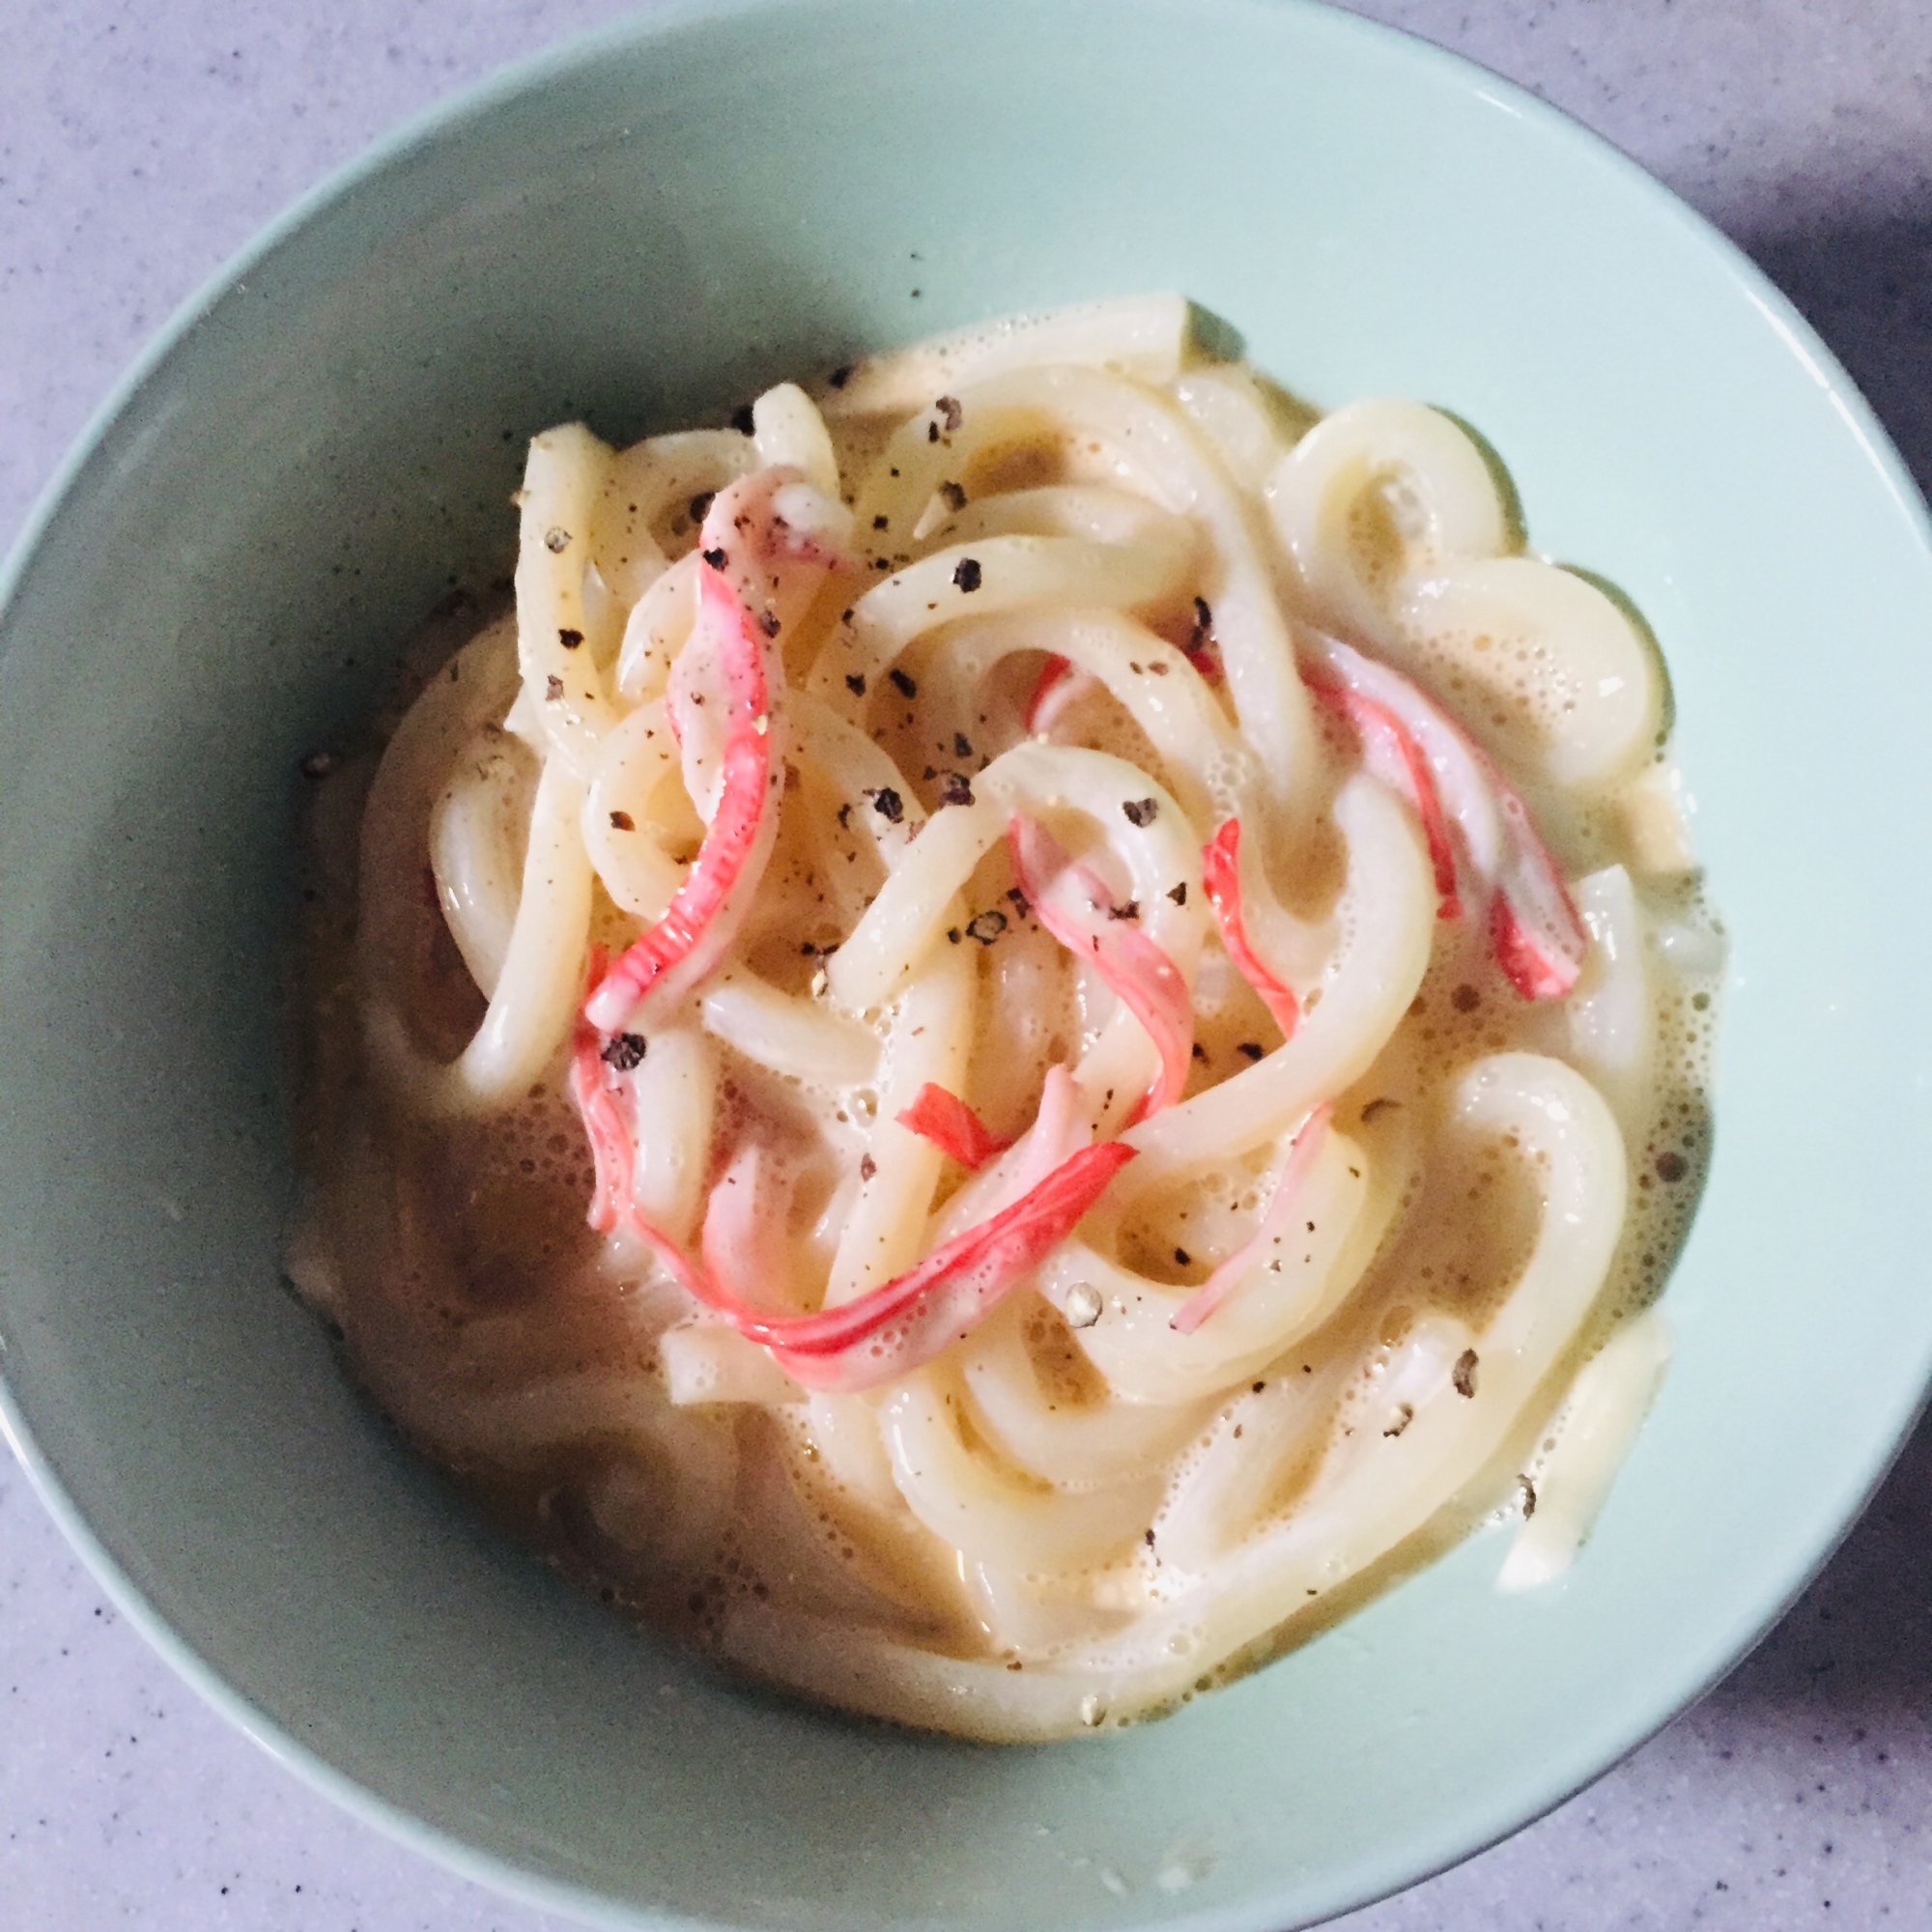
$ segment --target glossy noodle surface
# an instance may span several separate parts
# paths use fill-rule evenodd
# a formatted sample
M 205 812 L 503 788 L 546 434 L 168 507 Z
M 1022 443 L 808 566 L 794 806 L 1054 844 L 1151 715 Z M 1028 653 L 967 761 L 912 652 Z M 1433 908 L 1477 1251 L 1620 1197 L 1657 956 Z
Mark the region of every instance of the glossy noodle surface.
M 457 599 L 424 632 L 394 713 L 310 790 L 304 944 L 306 1191 L 289 1264 L 364 1386 L 412 1441 L 574 1578 L 750 1672 L 849 1709 L 987 1739 L 1046 1739 L 1153 1716 L 1308 1634 L 1488 1516 L 1527 1517 L 1502 1581 L 1535 1588 L 1575 1556 L 1669 1352 L 1653 1301 L 1683 1234 L 1707 1157 L 1706 1071 L 1721 945 L 1688 844 L 1658 644 L 1610 584 L 1535 554 L 1501 463 L 1456 419 L 1414 402 L 1359 401 L 1321 417 L 1245 365 L 1205 357 L 1176 296 L 998 324 L 767 392 L 737 422 L 612 449 L 577 424 L 531 442 L 511 592 Z

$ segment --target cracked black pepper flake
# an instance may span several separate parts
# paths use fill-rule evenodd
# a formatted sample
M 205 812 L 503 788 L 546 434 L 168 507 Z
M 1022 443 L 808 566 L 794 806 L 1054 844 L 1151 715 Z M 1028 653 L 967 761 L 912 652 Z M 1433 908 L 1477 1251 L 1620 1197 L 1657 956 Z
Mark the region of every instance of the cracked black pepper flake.
M 958 431 L 963 422 L 963 410 L 959 400 L 949 395 L 942 395 L 936 402 L 934 406 L 941 415 L 946 431 L 950 433 Z
M 299 762 L 299 770 L 302 776 L 313 781 L 318 781 L 330 775 L 336 768 L 338 762 L 334 753 L 327 751 L 315 751 L 304 755 Z
M 1151 1548 L 1154 1547 L 1155 1541 L 1155 1531 L 1151 1525 L 1145 1532 L 1145 1544 Z
M 1204 1046 L 1197 1040 L 1191 1045 L 1191 1057 L 1195 1060 L 1204 1064 L 1208 1062 L 1208 1056 Z
M 546 684 L 547 699 L 554 702 L 561 700 L 565 694 L 563 682 L 559 676 L 552 674 L 547 677 Z
M 1520 1475 L 1518 1479 L 1521 1493 L 1522 1518 L 1526 1520 L 1533 1518 L 1537 1505 L 1537 1493 L 1533 1481 L 1526 1475 Z
M 966 776 L 955 771 L 946 773 L 941 789 L 942 803 L 949 806 L 971 806 L 975 800 L 970 781 Z
M 1458 1395 L 1470 1400 L 1476 1393 L 1476 1373 L 1478 1365 L 1478 1356 L 1474 1349 L 1465 1349 L 1457 1359 L 1452 1372 L 1452 1384 Z
M 967 557 L 961 559 L 955 568 L 952 581 L 956 588 L 966 594 L 977 592 L 980 587 L 982 580 L 981 566 L 976 558 Z
M 951 511 L 956 513 L 965 507 L 968 499 L 966 491 L 958 482 L 949 480 L 940 482 L 937 494 Z
M 897 791 L 894 787 L 884 786 L 865 793 L 871 801 L 874 810 L 888 824 L 898 824 L 903 815 L 903 803 Z
M 1239 1043 L 1236 1050 L 1252 1063 L 1260 1061 L 1264 1056 L 1264 1049 L 1260 1043 L 1249 1041 Z
M 963 936 L 961 929 L 957 927 L 948 928 L 947 936 L 949 943 L 955 946 L 961 943 Z
M 1414 1409 L 1411 1404 L 1405 1402 L 1399 1404 L 1396 1413 L 1389 1426 L 1384 1429 L 1382 1434 L 1385 1438 L 1400 1436 L 1413 1419 Z
M 927 425 L 927 438 L 929 442 L 936 443 L 940 440 L 940 428 L 936 421 Z
M 1157 801 L 1151 797 L 1139 800 L 1123 802 L 1122 809 L 1128 821 L 1137 828 L 1143 828 L 1152 823 L 1157 814 Z
M 781 628 L 781 621 L 775 611 L 768 610 L 758 617 L 759 628 L 768 639 L 777 637 Z
M 877 1169 L 875 1160 L 868 1152 L 862 1156 L 859 1166 L 859 1172 L 862 1181 L 868 1181 L 875 1176 Z
M 610 823 L 613 830 L 628 832 L 635 830 L 635 822 L 631 814 L 620 810 L 612 810 L 609 815 Z
M 891 683 L 904 696 L 910 698 L 916 696 L 918 688 L 916 681 L 902 669 L 895 667 L 888 673 Z
M 1006 896 L 1016 909 L 1015 916 L 1023 921 L 1031 914 L 1031 905 L 1024 892 L 1016 886 L 1008 890 Z
M 834 370 L 828 379 L 831 386 L 837 389 L 843 389 L 855 372 L 856 364 L 847 363 Z
M 1172 902 L 1178 906 L 1184 906 L 1187 898 L 1187 889 L 1186 882 L 1182 881 L 1168 892 L 1167 895 Z
M 855 696 L 866 696 L 867 684 L 864 675 L 859 673 L 846 674 L 844 681 L 847 687 Z
M 840 804 L 837 814 L 838 820 L 841 828 L 849 828 L 851 809 L 850 802 Z
M 1174 1262 L 1179 1265 L 1185 1266 L 1190 1264 L 1191 1258 L 1188 1252 L 1182 1248 L 1176 1246 L 1173 1251 Z
M 953 754 L 960 757 L 971 757 L 974 753 L 974 749 L 970 741 L 963 732 L 955 732 L 952 742 Z
M 701 554 L 703 561 L 713 569 L 722 570 L 725 567 L 728 559 L 725 551 L 722 548 L 705 549 Z
M 1198 595 L 1193 599 L 1194 621 L 1190 638 L 1190 647 L 1198 649 L 1208 641 L 1212 626 L 1212 614 L 1210 607 L 1205 599 Z
M 692 497 L 688 505 L 689 519 L 694 526 L 701 525 L 708 514 L 716 493 L 710 492 L 701 492 Z
M 581 647 L 583 641 L 583 633 L 576 628 L 560 627 L 558 633 L 558 639 L 561 648 L 567 651 L 573 651 Z
M 753 413 L 750 404 L 744 404 L 734 411 L 730 419 L 730 426 L 744 436 L 752 436 L 754 430 Z
M 982 946 L 990 946 L 1007 928 L 1009 923 L 1005 914 L 996 909 L 988 909 L 975 916 L 966 928 L 967 934 Z
M 642 1035 L 625 1032 L 614 1035 L 602 1048 L 600 1056 L 604 1063 L 620 1072 L 630 1072 L 641 1064 L 646 1055 L 647 1041 Z
M 1140 914 L 1139 901 L 1130 900 L 1119 905 L 1110 905 L 1107 909 L 1109 919 L 1113 921 L 1138 921 Z

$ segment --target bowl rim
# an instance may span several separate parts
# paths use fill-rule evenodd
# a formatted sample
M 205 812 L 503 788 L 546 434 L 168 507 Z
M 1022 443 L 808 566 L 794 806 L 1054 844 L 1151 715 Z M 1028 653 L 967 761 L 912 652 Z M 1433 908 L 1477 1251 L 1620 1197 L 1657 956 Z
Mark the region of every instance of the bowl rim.
M 633 48 L 743 16 L 841 10 L 850 0 L 657 0 L 510 61 L 408 115 L 305 188 L 203 279 L 148 338 L 90 414 L 39 493 L 0 564 L 0 630 L 37 552 L 115 426 L 201 322 L 313 219 L 411 155 L 619 48 Z M 10 1382 L 4 1335 L 0 1335 L 0 1431 L 41 1501 L 112 1604 L 173 1671 L 225 1720 L 351 1816 L 467 1880 L 537 1909 L 624 1932 L 724 1932 L 739 1922 L 625 1901 L 587 1886 L 547 1876 L 421 1818 L 341 1770 L 242 1693 L 153 1605 L 99 1539 L 33 1436 Z M 1179 20 L 1208 6 L 1230 19 L 1296 18 L 1310 35 L 1326 33 L 1439 76 L 1590 161 L 1711 254 L 1826 398 L 1932 562 L 1932 509 L 1873 409 L 1819 332 L 1739 244 L 1605 136 L 1475 59 L 1327 0 L 1134 0 L 1139 12 Z M 1315 1924 L 1400 1893 L 1483 1853 L 1570 1802 L 1709 1693 L 1776 1627 L 1829 1563 L 1898 1460 L 1932 1396 L 1923 1363 L 1917 1382 L 1871 1432 L 1882 1447 L 1834 1494 L 1825 1516 L 1833 1525 L 1771 1603 L 1711 1642 L 1587 1746 L 1571 1751 L 1571 1771 L 1531 1807 L 1465 1797 L 1461 1829 L 1428 1850 L 1382 1850 L 1381 1874 L 1367 1892 L 1332 1872 Z M 1258 1900 L 1146 1921 L 1193 1932 L 1259 1932 L 1281 1922 Z

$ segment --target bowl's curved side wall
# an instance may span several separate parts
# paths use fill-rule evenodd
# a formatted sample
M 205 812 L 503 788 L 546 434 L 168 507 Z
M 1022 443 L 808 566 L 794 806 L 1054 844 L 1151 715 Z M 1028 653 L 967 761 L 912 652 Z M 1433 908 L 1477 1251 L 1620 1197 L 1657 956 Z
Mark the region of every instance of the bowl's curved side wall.
M 16 1416 L 119 1575 L 281 1745 L 553 1896 L 785 1928 L 1161 1922 L 1257 1927 L 1345 1906 L 1464 1853 L 1592 1776 L 1725 1663 L 1820 1555 L 1917 1406 L 1932 1336 L 1917 1289 L 1928 1063 L 1925 1021 L 1896 999 L 1924 885 L 1861 856 L 1929 805 L 1916 748 L 1932 593 L 1920 509 L 1862 408 L 1789 310 L 1675 204 L 1502 83 L 1360 23 L 1300 8 L 998 0 L 963 12 L 835 0 L 820 6 L 687 13 L 602 38 L 401 140 L 255 255 L 104 422 L 0 609 L 0 1328 Z M 954 320 L 1172 283 L 1245 327 L 1256 358 L 1323 403 L 1373 388 L 1435 399 L 1480 425 L 1512 463 L 1540 546 L 1602 570 L 1638 597 L 1671 650 L 1702 840 L 1737 938 L 1717 1172 L 1672 1301 L 1681 1357 L 1588 1560 L 1558 1593 L 1498 1602 L 1492 1546 L 1476 1543 L 1280 1665 L 1153 1728 L 1050 1752 L 993 1752 L 862 1729 L 732 1691 L 592 1610 L 470 1524 L 372 1425 L 274 1278 L 289 1175 L 279 989 L 295 763 L 371 706 L 403 638 L 450 579 L 502 568 L 522 438 L 575 414 L 614 438 L 722 411 L 767 379 Z

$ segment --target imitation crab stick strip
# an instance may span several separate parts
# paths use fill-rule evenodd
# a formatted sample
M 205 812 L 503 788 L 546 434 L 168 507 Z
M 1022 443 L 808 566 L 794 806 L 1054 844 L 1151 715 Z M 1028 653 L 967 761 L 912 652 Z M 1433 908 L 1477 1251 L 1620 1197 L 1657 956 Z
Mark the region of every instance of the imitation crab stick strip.
M 1293 989 L 1274 976 L 1254 952 L 1246 934 L 1239 871 L 1240 821 L 1233 816 L 1223 823 L 1203 851 L 1203 883 L 1216 916 L 1225 951 L 1237 970 L 1255 989 L 1286 1037 L 1293 1037 L 1299 1020 L 1300 1005 Z
M 1410 802 L 1421 822 L 1438 895 L 1438 917 L 1443 920 L 1459 920 L 1463 913 L 1456 854 L 1435 773 L 1417 741 L 1389 707 L 1343 684 L 1311 678 L 1310 687 L 1321 699 L 1345 714 L 1360 738 L 1369 769 Z
M 594 1165 L 592 1200 L 587 1218 L 593 1228 L 609 1234 L 622 1224 L 649 1247 L 676 1282 L 699 1300 L 706 1298 L 706 1286 L 701 1273 L 674 1241 L 650 1223 L 636 1207 L 632 1192 L 636 1151 L 609 1071 L 613 1044 L 621 1054 L 629 1037 L 619 1036 L 615 1042 L 606 1041 L 588 1022 L 580 1019 L 574 1035 L 570 1086 L 590 1144 Z
M 583 1008 L 584 1016 L 598 1031 L 610 1035 L 634 1018 L 641 1002 L 663 1004 L 702 982 L 728 948 L 749 907 L 777 835 L 771 732 L 774 686 L 781 676 L 776 650 L 720 571 L 700 564 L 698 634 L 687 647 L 715 649 L 729 693 L 720 801 L 696 859 L 662 919 L 629 947 L 597 985 Z
M 762 1309 L 727 1288 L 639 1213 L 631 1196 L 634 1150 L 612 1084 L 611 1048 L 588 1023 L 579 1023 L 573 1052 L 571 1086 L 596 1163 L 589 1223 L 604 1233 L 624 1226 L 653 1251 L 675 1281 L 697 1301 L 728 1320 L 748 1339 L 767 1347 L 796 1381 L 822 1390 L 855 1391 L 910 1372 L 974 1327 L 1072 1231 L 1136 1150 L 1117 1141 L 1078 1149 L 1004 1208 L 958 1235 L 895 1280 L 838 1307 L 800 1316 Z M 748 1198 L 745 1215 L 755 1219 L 759 1205 Z M 740 1180 L 756 1188 L 756 1176 L 745 1170 Z M 742 1167 L 735 1162 L 721 1187 Z
M 594 1174 L 589 1224 L 600 1232 L 609 1233 L 617 1225 L 623 1201 L 629 1196 L 634 1167 L 634 1149 L 615 1094 L 608 1085 L 602 1054 L 606 1044 L 594 1029 L 580 1016 L 574 1029 L 571 1073 L 571 1094 L 582 1117 L 593 1156 Z M 594 944 L 589 950 L 586 975 L 593 987 L 604 976 L 607 956 L 605 948 Z
M 768 1152 L 754 1142 L 741 1148 L 711 1190 L 699 1238 L 704 1275 L 740 1300 L 786 1282 L 789 1272 L 785 1225 L 788 1191 Z
M 600 1232 L 612 1232 L 621 1217 L 634 1165 L 633 1151 L 615 1096 L 605 1083 L 598 1059 L 602 1042 L 594 1030 L 579 1021 L 574 1047 L 571 1082 L 572 1094 L 583 1122 L 595 1164 L 589 1224 Z
M 1024 716 L 1024 729 L 1029 736 L 1040 736 L 1049 733 L 1067 705 L 1098 682 L 1092 674 L 1079 670 L 1067 658 L 1056 654 L 1047 656 L 1027 704 Z
M 1048 1067 L 1033 1125 L 1009 1150 L 976 1172 L 948 1201 L 937 1225 L 937 1238 L 944 1240 L 976 1226 L 1030 1190 L 1070 1155 L 1093 1143 L 1094 1132 L 1081 1091 L 1065 1065 L 1058 1063 Z
M 1498 964 L 1520 993 L 1528 999 L 1563 998 L 1577 981 L 1589 940 L 1553 859 L 1536 832 L 1525 806 L 1486 754 L 1441 708 L 1400 674 L 1336 639 L 1318 637 L 1304 678 L 1316 696 L 1350 719 L 1360 736 L 1372 770 L 1410 799 L 1422 821 L 1437 875 L 1444 917 L 1460 915 L 1465 895 L 1485 921 Z
M 1009 824 L 1009 845 L 1017 885 L 1049 933 L 1077 957 L 1087 959 L 1146 1030 L 1158 1054 L 1161 1066 L 1135 1118 L 1143 1118 L 1178 1101 L 1188 1075 L 1194 1014 L 1187 985 L 1168 955 L 1140 929 L 1134 908 L 1115 905 L 1104 882 L 1092 869 L 1074 863 L 1041 824 L 1024 813 L 1015 813 Z
M 605 1080 L 597 1035 L 585 1026 L 574 1061 L 572 1085 L 598 1166 L 590 1222 L 607 1233 L 621 1224 L 651 1249 L 674 1280 L 696 1301 L 723 1316 L 750 1340 L 770 1348 L 781 1366 L 805 1386 L 831 1391 L 858 1391 L 910 1372 L 968 1333 L 1065 1238 L 1136 1151 L 1121 1142 L 1106 1142 L 1076 1151 L 1006 1208 L 967 1230 L 895 1280 L 836 1308 L 806 1315 L 772 1313 L 726 1288 L 638 1211 L 627 1188 L 633 1154 L 614 1095 Z
M 1200 1290 L 1172 1317 L 1169 1326 L 1182 1335 L 1190 1334 L 1208 1319 L 1227 1297 L 1272 1260 L 1297 1211 L 1297 1201 L 1326 1133 L 1333 1108 L 1326 1102 L 1312 1111 L 1295 1133 L 1263 1219 L 1254 1236 L 1217 1266 Z
M 712 1303 L 750 1338 L 792 1357 L 826 1356 L 873 1342 L 884 1328 L 910 1316 L 923 1299 L 943 1290 L 954 1300 L 961 1286 L 972 1289 L 983 1313 L 1069 1233 L 1134 1151 L 1123 1143 L 1106 1141 L 1076 1152 L 1008 1207 L 952 1238 L 903 1274 L 852 1300 L 810 1315 L 776 1314 L 718 1295 Z M 900 1361 L 890 1371 L 895 1374 L 911 1364 Z
M 1065 708 L 1101 682 L 1093 673 L 1078 668 L 1065 656 L 1050 654 L 1043 664 L 1024 712 L 1023 724 L 1029 737 L 1050 733 Z M 1205 600 L 1196 597 L 1193 630 L 1179 647 L 1199 675 L 1208 684 L 1220 684 L 1226 677 L 1211 627 L 1211 613 Z
M 1012 1145 L 1010 1139 L 994 1134 L 967 1102 L 938 1083 L 927 1082 L 921 1088 L 912 1104 L 898 1112 L 897 1122 L 923 1137 L 970 1170 L 977 1170 Z
M 1136 1151 L 1120 1142 L 1102 1142 L 1073 1153 L 1008 1208 L 954 1238 L 895 1280 L 834 1310 L 769 1324 L 752 1339 L 766 1341 L 786 1372 L 810 1388 L 849 1393 L 907 1374 L 968 1333 L 1071 1232 Z

